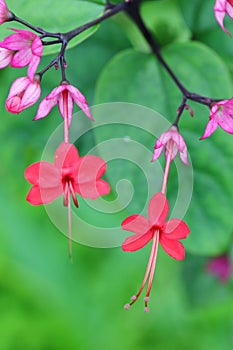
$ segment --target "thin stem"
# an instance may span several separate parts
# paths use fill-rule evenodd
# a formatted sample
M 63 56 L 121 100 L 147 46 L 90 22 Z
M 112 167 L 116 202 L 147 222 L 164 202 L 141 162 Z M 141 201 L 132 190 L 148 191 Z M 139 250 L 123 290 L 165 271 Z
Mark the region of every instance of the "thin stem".
M 155 55 L 161 64 L 163 66 L 170 76 L 183 95 L 183 101 L 188 99 L 207 106 L 210 107 L 214 103 L 219 101 L 219 99 L 214 99 L 199 95 L 195 93 L 191 93 L 181 82 L 162 56 L 159 46 L 152 34 L 148 29 L 145 24 L 140 14 L 140 2 L 131 1 L 126 8 L 125 11 L 134 22 L 146 40 L 150 47 L 152 51 Z M 184 109 L 185 105 L 183 107 L 181 103 L 182 108 L 180 110 L 179 114 L 175 122 L 177 126 Z
M 81 26 L 74 29 L 73 30 L 66 33 L 63 35 L 66 37 L 67 41 L 69 41 L 76 36 L 95 25 L 96 25 L 102 22 L 106 19 L 109 18 L 125 9 L 127 4 L 124 2 L 117 5 L 112 5 L 109 10 L 109 7 L 107 7 L 107 11 L 101 16 L 100 17 Z
M 177 115 L 176 119 L 173 124 L 174 126 L 178 127 L 178 124 L 182 114 L 187 105 L 186 104 L 187 99 L 186 96 L 184 96 L 181 104 L 179 108 L 178 107 Z
M 64 124 L 64 141 L 65 143 L 69 143 L 69 128 L 68 111 L 68 91 L 66 90 L 65 89 L 62 93 L 63 104 L 63 108 Z
M 172 152 L 168 149 L 170 148 L 167 148 L 168 152 L 168 156 L 166 158 L 166 166 L 165 166 L 163 182 L 161 191 L 164 195 L 166 194 L 166 190 L 168 178 L 170 167 L 171 162 L 172 158 Z
M 14 14 L 12 12 L 13 17 L 12 17 L 11 21 L 15 21 L 22 24 L 32 30 L 36 32 L 41 35 L 41 38 L 46 37 L 46 36 L 60 39 L 61 34 L 59 33 L 54 33 L 48 32 L 39 27 L 34 26 L 29 23 L 26 21 L 18 17 Z

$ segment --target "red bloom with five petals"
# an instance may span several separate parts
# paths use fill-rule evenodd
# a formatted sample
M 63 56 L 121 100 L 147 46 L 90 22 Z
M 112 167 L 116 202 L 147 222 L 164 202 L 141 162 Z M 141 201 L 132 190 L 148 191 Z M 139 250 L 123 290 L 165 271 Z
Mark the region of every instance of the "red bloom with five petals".
M 54 160 L 54 164 L 43 161 L 32 164 L 25 171 L 25 177 L 33 186 L 30 190 L 26 198 L 32 205 L 48 204 L 63 194 L 64 196 L 64 205 L 68 207 L 69 248 L 70 259 L 72 256 L 72 234 L 71 211 L 70 197 L 71 195 L 75 205 L 78 208 L 78 202 L 75 194 L 78 194 L 84 198 L 88 198 L 95 199 L 110 192 L 110 187 L 108 183 L 100 178 L 106 170 L 106 164 L 104 160 L 99 157 L 90 155 L 82 157 L 80 157 L 76 148 L 71 144 L 63 142 L 56 151 Z
M 68 144 L 63 142 L 56 151 L 54 160 L 54 164 L 44 161 L 38 162 L 31 165 L 25 170 L 25 177 L 33 186 L 27 195 L 27 199 L 32 205 L 48 204 L 63 194 L 64 194 L 64 203 L 67 204 L 69 195 L 71 194 L 76 206 L 78 206 L 76 196 L 76 192 L 84 198 L 96 199 L 98 197 L 109 193 L 110 189 L 109 185 L 105 180 L 100 179 L 106 170 L 106 163 L 102 158 L 90 155 L 82 157 L 79 157 L 78 151 L 72 144 Z
M 147 307 L 155 269 L 158 247 L 158 243 L 160 243 L 165 252 L 175 259 L 180 260 L 184 259 L 185 254 L 185 250 L 182 244 L 179 240 L 187 237 L 190 231 L 186 223 L 179 219 L 171 219 L 165 222 L 169 211 L 169 204 L 163 193 L 160 192 L 155 194 L 149 202 L 148 211 L 148 219 L 141 215 L 131 215 L 122 222 L 122 229 L 135 232 L 135 235 L 129 237 L 123 242 L 122 247 L 123 251 L 132 252 L 142 248 L 151 240 L 153 240 L 151 252 L 145 276 L 140 289 L 138 293 L 131 298 L 131 303 L 125 305 L 126 310 L 137 300 L 143 289 L 149 277 L 145 300 L 145 311 L 149 311 L 148 307 Z

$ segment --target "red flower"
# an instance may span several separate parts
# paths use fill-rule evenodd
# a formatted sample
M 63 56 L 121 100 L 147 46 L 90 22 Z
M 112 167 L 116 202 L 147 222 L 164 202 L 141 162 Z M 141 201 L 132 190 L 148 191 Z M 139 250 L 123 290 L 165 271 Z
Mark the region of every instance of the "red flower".
M 71 242 L 71 219 L 70 198 L 70 194 L 76 207 L 78 207 L 78 202 L 76 197 L 76 193 L 85 198 L 95 199 L 110 192 L 110 187 L 108 183 L 100 178 L 106 170 L 106 164 L 104 160 L 99 157 L 90 155 L 82 157 L 80 157 L 76 148 L 71 144 L 63 142 L 56 151 L 54 160 L 54 164 L 44 161 L 38 162 L 31 165 L 25 170 L 25 178 L 33 185 L 28 194 L 26 199 L 33 205 L 48 204 L 63 194 L 64 196 L 64 205 L 68 207 L 68 215 L 70 242 Z M 70 244 L 70 256 L 71 254 L 71 243 Z
M 25 178 L 33 185 L 28 194 L 26 199 L 33 205 L 48 204 L 63 194 L 64 194 L 64 203 L 67 204 L 69 194 L 71 194 L 75 205 L 78 206 L 76 196 L 76 192 L 84 198 L 96 199 L 98 197 L 109 193 L 110 189 L 109 184 L 100 178 L 106 170 L 106 164 L 104 160 L 99 157 L 90 155 L 82 157 L 79 157 L 78 151 L 72 144 L 68 144 L 63 142 L 56 151 L 54 160 L 54 164 L 43 161 L 32 164 L 25 170 Z
M 158 243 L 160 243 L 165 252 L 175 259 L 180 260 L 184 259 L 185 253 L 184 246 L 178 241 L 187 237 L 190 231 L 186 223 L 179 219 L 171 219 L 165 222 L 169 211 L 169 204 L 164 194 L 159 192 L 155 194 L 149 202 L 148 211 L 148 219 L 140 215 L 131 215 L 122 222 L 122 228 L 135 233 L 135 235 L 129 237 L 123 242 L 122 247 L 123 251 L 132 252 L 142 248 L 151 240 L 153 240 L 151 252 L 145 276 L 141 287 L 138 293 L 131 298 L 131 303 L 125 305 L 126 310 L 137 300 L 143 289 L 149 276 L 148 286 L 144 300 L 145 302 L 145 311 L 149 311 L 148 307 L 147 307 L 155 269 L 158 246 Z

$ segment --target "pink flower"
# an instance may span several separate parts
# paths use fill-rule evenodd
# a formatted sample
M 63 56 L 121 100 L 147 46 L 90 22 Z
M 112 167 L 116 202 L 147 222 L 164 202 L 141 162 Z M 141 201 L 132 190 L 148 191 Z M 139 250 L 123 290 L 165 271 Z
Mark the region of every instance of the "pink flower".
M 8 50 L 9 49 L 0 48 L 0 69 L 7 67 L 11 62 L 14 54 L 14 51 Z
M 230 259 L 226 254 L 217 257 L 211 258 L 207 264 L 207 271 L 211 274 L 215 275 L 221 282 L 225 282 L 228 281 L 233 271 L 233 267 L 231 263 Z
M 102 158 L 90 155 L 82 157 L 80 157 L 76 148 L 71 144 L 65 143 L 63 142 L 56 151 L 54 159 L 54 164 L 43 161 L 32 164 L 25 170 L 25 177 L 33 186 L 30 190 L 27 196 L 27 200 L 33 205 L 48 204 L 63 194 L 64 196 L 64 202 L 67 206 L 69 196 L 71 195 L 76 206 L 78 207 L 78 203 L 76 197 L 76 193 L 77 193 L 84 198 L 96 199 L 98 197 L 109 193 L 110 189 L 109 184 L 100 178 L 106 170 L 106 163 Z
M 41 58 L 43 50 L 43 46 L 41 41 L 39 37 L 35 34 L 27 30 L 11 29 L 17 33 L 13 34 L 7 37 L 0 43 L 0 47 L 9 50 L 8 54 L 13 56 L 10 63 L 12 67 L 19 68 L 24 67 L 28 65 L 28 76 L 32 81 L 35 74 Z
M 233 98 L 229 99 L 231 100 L 225 100 L 218 102 L 211 107 L 210 115 L 208 124 L 207 125 L 205 131 L 203 135 L 200 139 L 204 139 L 208 137 L 217 129 L 218 125 L 225 131 L 228 133 L 233 134 L 233 118 L 232 120 L 233 112 Z
M 214 11 L 216 19 L 221 27 L 227 34 L 231 36 L 230 32 L 225 28 L 223 23 L 226 12 L 232 19 L 233 17 L 233 0 L 216 0 L 215 6 L 214 7 Z
M 176 126 L 172 126 L 169 130 L 165 132 L 160 136 L 156 142 L 154 149 L 154 152 L 152 161 L 154 161 L 158 159 L 164 149 L 165 149 L 165 153 L 166 159 L 170 158 L 170 160 L 173 160 L 176 156 L 179 150 L 180 154 L 180 157 L 184 164 L 188 165 L 188 157 L 186 144 L 183 138 L 179 132 L 177 127 Z
M 33 119 L 36 120 L 46 117 L 52 108 L 53 108 L 57 103 L 61 114 L 64 119 L 66 118 L 66 113 L 68 116 L 68 121 L 69 127 L 72 120 L 73 106 L 74 102 L 83 110 L 90 120 L 93 120 L 87 103 L 85 98 L 78 89 L 71 85 L 67 82 L 62 82 L 59 86 L 54 89 L 49 95 L 42 100 L 39 106 L 36 117 Z M 64 105 L 67 105 L 67 114 L 65 111 Z
M 2 24 L 7 21 L 8 21 L 12 18 L 12 14 L 9 10 L 4 0 L 0 0 L 0 24 Z
M 186 223 L 179 219 L 171 219 L 165 222 L 169 211 L 169 204 L 163 193 L 159 192 L 154 195 L 149 202 L 148 211 L 148 219 L 140 215 L 133 215 L 126 218 L 122 223 L 122 229 L 133 232 L 136 234 L 129 237 L 123 242 L 122 247 L 123 251 L 132 252 L 142 248 L 152 240 L 152 248 L 147 268 L 144 279 L 138 293 L 130 299 L 132 300 L 130 304 L 126 304 L 125 308 L 127 309 L 137 300 L 145 286 L 146 282 L 149 277 L 145 300 L 145 311 L 149 310 L 147 307 L 155 269 L 158 247 L 158 243 L 160 243 L 165 252 L 175 259 L 180 260 L 184 259 L 185 253 L 184 246 L 179 241 L 180 239 L 184 239 L 189 235 L 190 231 Z
M 6 101 L 6 108 L 10 113 L 17 114 L 29 107 L 35 103 L 36 103 L 40 96 L 41 91 L 40 84 L 40 80 L 39 80 L 36 75 L 33 81 L 32 81 L 27 77 L 22 77 L 15 80 L 10 89 L 10 91 L 8 97 Z
M 110 191 L 110 187 L 108 183 L 101 179 L 101 177 L 106 170 L 106 164 L 104 160 L 99 157 L 90 155 L 82 157 L 80 157 L 76 148 L 71 144 L 63 142 L 56 151 L 54 160 L 54 164 L 43 161 L 32 164 L 25 171 L 25 178 L 33 185 L 28 194 L 26 199 L 33 205 L 47 204 L 50 203 L 57 198 L 62 195 L 64 196 L 63 201 L 64 205 L 68 207 L 69 246 L 69 256 L 72 257 L 72 232 L 70 196 L 71 196 L 76 207 L 78 207 L 78 202 L 76 197 L 76 193 L 85 198 L 95 199 L 100 196 L 108 194 Z

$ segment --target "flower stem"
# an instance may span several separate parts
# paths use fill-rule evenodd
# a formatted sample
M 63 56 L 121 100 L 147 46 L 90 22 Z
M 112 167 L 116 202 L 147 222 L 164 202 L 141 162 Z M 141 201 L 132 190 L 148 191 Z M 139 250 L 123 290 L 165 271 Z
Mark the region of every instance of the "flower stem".
M 66 90 L 65 89 L 62 93 L 63 100 L 63 104 L 64 122 L 64 141 L 65 143 L 69 143 L 69 128 L 68 111 L 68 91 Z
M 168 178 L 170 167 L 171 162 L 172 158 L 172 153 L 168 148 L 168 156 L 166 158 L 166 164 L 164 172 L 163 182 L 161 191 L 164 195 L 166 194 L 166 190 Z

